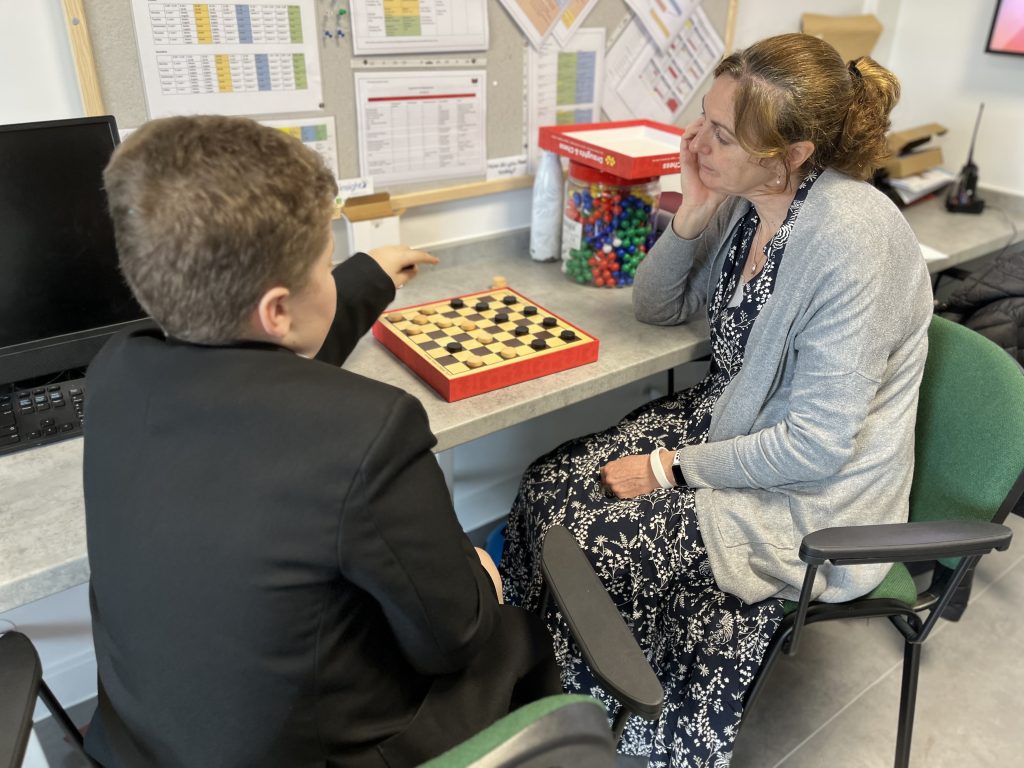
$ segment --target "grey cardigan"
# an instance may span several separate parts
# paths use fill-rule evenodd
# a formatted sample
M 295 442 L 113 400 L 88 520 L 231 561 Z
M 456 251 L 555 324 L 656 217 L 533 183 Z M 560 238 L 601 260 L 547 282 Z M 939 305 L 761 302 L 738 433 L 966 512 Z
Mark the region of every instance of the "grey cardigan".
M 931 284 L 916 237 L 897 208 L 873 187 L 834 171 L 824 171 L 811 189 L 791 232 L 772 292 L 749 336 L 743 366 L 715 405 L 707 443 L 684 448 L 681 467 L 688 486 L 696 488 L 696 513 L 718 587 L 750 603 L 774 596 L 796 599 L 805 569 L 797 554 L 803 535 L 827 526 L 905 522 L 914 460 L 914 430 L 918 392 L 927 350 L 927 330 L 932 310 Z M 680 324 L 707 305 L 723 266 L 732 230 L 750 203 L 733 197 L 722 204 L 705 231 L 695 240 L 683 240 L 669 228 L 643 261 L 635 281 L 634 308 L 639 321 L 662 325 Z M 814 597 L 835 603 L 868 593 L 883 579 L 890 565 L 826 566 L 818 572 Z

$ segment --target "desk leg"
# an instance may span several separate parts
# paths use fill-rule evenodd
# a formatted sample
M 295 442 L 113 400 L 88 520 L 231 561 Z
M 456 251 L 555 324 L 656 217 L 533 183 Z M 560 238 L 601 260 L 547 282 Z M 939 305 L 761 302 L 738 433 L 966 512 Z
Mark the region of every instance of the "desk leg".
M 454 498 L 454 480 L 455 458 L 455 453 L 454 449 L 449 449 L 434 455 L 443 473 L 451 497 Z

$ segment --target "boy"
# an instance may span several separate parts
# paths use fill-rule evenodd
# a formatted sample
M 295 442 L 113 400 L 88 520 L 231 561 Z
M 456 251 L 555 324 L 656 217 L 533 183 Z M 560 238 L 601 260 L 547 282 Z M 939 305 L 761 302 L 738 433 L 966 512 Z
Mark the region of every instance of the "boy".
M 209 116 L 160 119 L 142 126 L 118 149 L 104 175 L 123 273 L 136 296 L 162 330 L 115 336 L 95 359 L 88 373 L 84 475 L 92 614 L 99 675 L 98 708 L 85 742 L 88 752 L 104 765 L 285 766 L 399 766 L 416 764 L 463 740 L 528 698 L 560 690 L 546 632 L 521 613 L 499 605 L 500 585 L 492 562 L 472 547 L 457 524 L 443 477 L 430 451 L 435 442 L 421 405 L 411 395 L 337 368 L 419 264 L 437 263 L 430 254 L 396 246 L 356 255 L 331 271 L 334 180 L 315 154 L 284 134 L 244 119 Z

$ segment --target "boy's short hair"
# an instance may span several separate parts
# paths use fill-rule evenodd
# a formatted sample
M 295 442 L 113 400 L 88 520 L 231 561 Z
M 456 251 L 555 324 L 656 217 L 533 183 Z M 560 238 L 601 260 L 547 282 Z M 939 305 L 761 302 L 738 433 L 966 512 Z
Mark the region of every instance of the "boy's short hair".
M 303 289 L 314 263 L 327 246 L 337 186 L 333 176 L 316 153 L 291 136 L 244 118 L 216 116 L 169 117 L 151 121 L 134 131 L 115 152 L 103 175 L 114 227 L 120 268 L 140 304 L 169 335 L 194 343 L 221 344 L 237 340 L 263 293 L 278 284 L 295 291 Z

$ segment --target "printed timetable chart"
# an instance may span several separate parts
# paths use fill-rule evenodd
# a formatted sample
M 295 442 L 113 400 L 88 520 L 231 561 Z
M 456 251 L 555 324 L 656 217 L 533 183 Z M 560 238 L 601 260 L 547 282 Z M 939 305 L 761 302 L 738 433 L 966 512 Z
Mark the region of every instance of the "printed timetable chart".
M 580 28 L 566 46 L 560 46 L 552 35 L 539 49 L 529 48 L 527 63 L 528 152 L 530 167 L 535 169 L 538 157 L 537 134 L 540 126 L 599 122 L 600 118 L 604 66 L 605 32 L 604 28 Z
M 179 3 L 162 0 L 131 0 L 145 89 L 150 117 L 195 113 L 245 114 L 321 110 L 322 92 L 313 0 L 255 0 L 233 4 Z
M 488 46 L 488 21 L 486 0 L 364 0 L 351 3 L 353 51 L 356 55 L 411 53 L 429 53 L 486 50 Z
M 309 148 L 317 152 L 322 158 L 325 164 L 332 172 L 336 179 L 339 174 L 335 121 L 333 117 L 273 120 L 260 120 L 261 124 L 280 130 L 299 140 Z
M 355 81 L 361 176 L 372 178 L 378 187 L 391 184 L 477 176 L 483 178 L 486 173 L 486 72 L 482 70 L 440 70 L 381 74 L 356 72 Z

